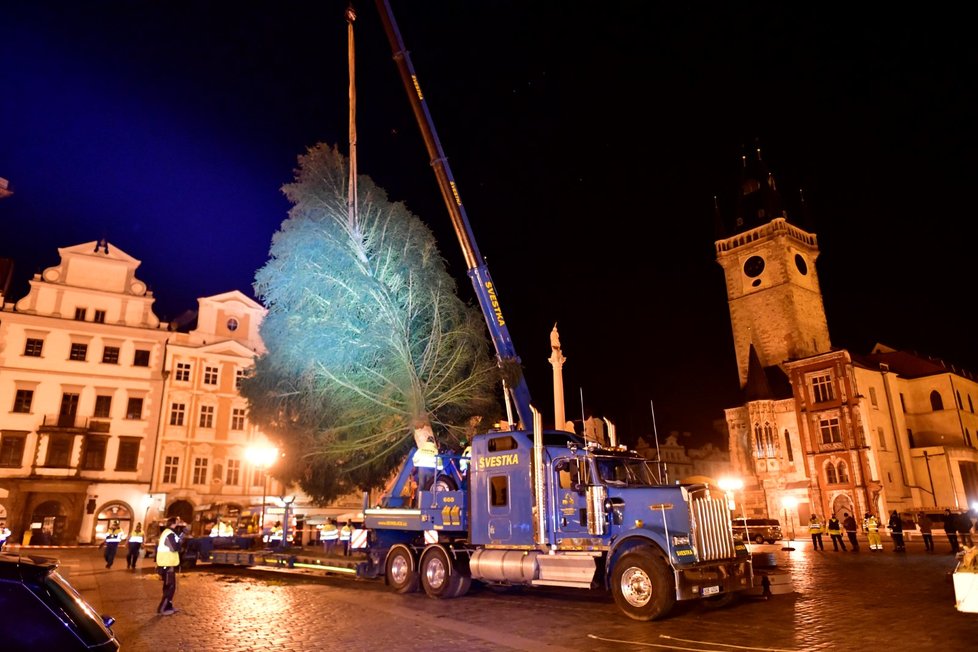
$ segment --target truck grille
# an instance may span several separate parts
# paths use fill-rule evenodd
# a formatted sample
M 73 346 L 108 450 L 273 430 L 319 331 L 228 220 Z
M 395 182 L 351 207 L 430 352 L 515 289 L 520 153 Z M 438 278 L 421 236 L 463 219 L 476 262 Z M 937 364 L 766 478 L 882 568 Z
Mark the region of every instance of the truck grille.
M 731 515 L 725 499 L 720 499 L 708 497 L 700 497 L 690 501 L 692 518 L 691 531 L 694 545 L 699 561 L 704 561 L 730 558 L 736 556 L 731 526 Z

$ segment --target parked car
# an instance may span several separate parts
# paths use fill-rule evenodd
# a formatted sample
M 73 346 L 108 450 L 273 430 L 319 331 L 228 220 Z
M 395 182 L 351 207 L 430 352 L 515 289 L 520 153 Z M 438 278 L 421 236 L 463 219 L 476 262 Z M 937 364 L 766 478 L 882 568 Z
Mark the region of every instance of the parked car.
M 52 558 L 3 552 L 0 556 L 0 630 L 3 634 L 0 645 L 4 651 L 38 650 L 115 652 L 120 646 L 111 629 L 114 618 L 98 615 L 71 584 L 57 571 L 59 561 Z
M 780 524 L 778 520 L 774 519 L 748 518 L 737 518 L 733 520 L 733 531 L 735 536 L 739 536 L 745 541 L 752 541 L 758 544 L 765 542 L 772 544 L 783 538 Z

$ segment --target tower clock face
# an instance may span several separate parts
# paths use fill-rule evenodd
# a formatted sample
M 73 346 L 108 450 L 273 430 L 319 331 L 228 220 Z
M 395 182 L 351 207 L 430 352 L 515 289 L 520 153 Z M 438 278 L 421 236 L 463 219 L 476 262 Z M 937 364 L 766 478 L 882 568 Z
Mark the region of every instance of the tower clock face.
M 796 254 L 794 258 L 795 263 L 798 270 L 801 275 L 807 275 L 808 271 L 808 266 L 806 261 L 804 257 L 800 254 Z
M 755 255 L 748 258 L 745 262 L 743 268 L 745 275 L 751 278 L 754 278 L 760 275 L 763 271 L 765 267 L 765 262 L 763 258 Z

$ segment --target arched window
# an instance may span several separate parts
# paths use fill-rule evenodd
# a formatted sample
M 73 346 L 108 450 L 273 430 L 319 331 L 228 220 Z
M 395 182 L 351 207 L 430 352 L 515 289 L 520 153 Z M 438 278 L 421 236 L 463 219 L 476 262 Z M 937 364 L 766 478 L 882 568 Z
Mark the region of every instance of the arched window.
M 943 402 L 940 394 L 937 390 L 933 390 L 930 395 L 931 407 L 933 411 L 939 411 L 944 409 Z
M 837 469 L 838 479 L 839 483 L 844 483 L 849 481 L 847 469 L 845 462 L 840 462 Z
M 762 458 L 764 455 L 764 448 L 762 436 L 761 427 L 759 423 L 756 423 L 754 427 L 755 437 L 755 454 L 757 458 Z
M 961 392 L 957 391 L 954 393 L 956 394 L 956 398 L 957 408 L 959 409 L 963 409 L 963 405 L 960 393 Z
M 973 413 L 975 412 L 973 403 L 972 398 L 969 393 L 968 398 L 969 410 L 972 414 Z
M 793 454 L 791 445 L 790 440 L 790 435 L 787 429 L 784 432 L 785 449 L 787 454 L 788 461 L 793 461 Z
M 831 462 L 826 465 L 826 473 L 827 483 L 832 484 L 837 484 L 838 482 L 835 466 Z
M 765 423 L 764 428 L 764 432 L 766 448 L 766 454 L 768 458 L 772 458 L 776 457 L 776 448 L 772 429 L 769 423 Z

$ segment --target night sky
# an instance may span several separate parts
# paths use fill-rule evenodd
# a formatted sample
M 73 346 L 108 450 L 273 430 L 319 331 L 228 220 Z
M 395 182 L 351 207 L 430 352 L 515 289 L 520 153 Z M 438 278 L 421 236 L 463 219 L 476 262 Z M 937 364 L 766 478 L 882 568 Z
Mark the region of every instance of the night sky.
M 854 10 L 852 6 L 764 7 L 750 3 L 697 9 L 651 2 L 391 2 L 482 253 L 486 257 L 536 405 L 552 421 L 549 331 L 557 323 L 563 348 L 567 416 L 594 415 L 610 417 L 624 441 L 652 434 L 652 403 L 660 438 L 671 430 L 690 431 L 704 442 L 712 419 L 741 402 L 721 268 L 714 262 L 714 198 L 730 217 L 743 150 L 758 143 L 797 224 L 801 188 L 823 252 L 817 264 L 833 344 L 865 354 L 877 340 L 978 371 L 972 324 L 975 288 L 976 71 L 976 41 L 961 16 Z M 347 150 L 346 2 L 0 2 L 0 172 L 16 194 L 0 202 L 0 254 L 17 261 L 10 298 L 24 295 L 30 275 L 58 262 L 57 248 L 104 237 L 143 263 L 138 273 L 154 292 L 159 317 L 173 320 L 201 297 L 237 288 L 247 293 L 289 206 L 280 191 L 307 147 L 323 141 Z M 357 1 L 358 168 L 431 225 L 464 297 L 473 298 L 471 285 L 374 4 Z

